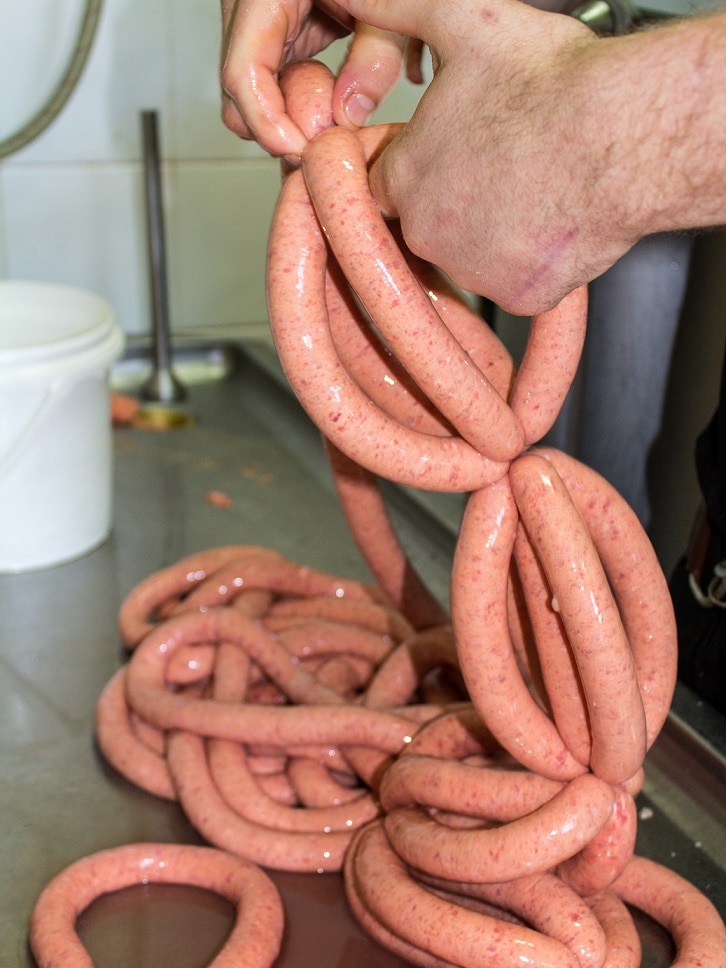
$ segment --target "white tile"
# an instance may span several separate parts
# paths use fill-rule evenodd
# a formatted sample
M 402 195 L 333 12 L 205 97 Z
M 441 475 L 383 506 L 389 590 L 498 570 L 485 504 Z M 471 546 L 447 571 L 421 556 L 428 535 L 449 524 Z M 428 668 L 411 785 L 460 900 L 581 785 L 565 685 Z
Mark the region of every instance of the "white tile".
M 138 113 L 142 108 L 153 107 L 170 112 L 169 51 L 170 32 L 166 2 L 145 3 L 141 0 L 106 0 L 103 6 L 99 27 L 84 71 L 76 88 L 60 115 L 39 139 L 11 158 L 11 163 L 118 161 L 140 157 Z M 16 18 L 21 16 L 22 5 L 14 7 Z M 28 40 L 29 50 L 35 50 Z
M 256 161 L 188 164 L 174 167 L 169 173 L 169 194 L 172 200 L 167 220 L 170 301 L 173 326 L 180 329 L 204 326 L 241 326 L 266 322 L 265 277 L 266 248 L 270 222 L 280 186 L 278 164 L 269 158 Z
M 144 330 L 147 326 L 145 241 L 140 216 L 139 173 L 130 166 L 75 166 L 22 166 L 0 169 L 5 215 L 5 272 L 8 277 L 72 284 L 96 292 L 110 302 L 122 327 L 127 331 Z
M 15 4 L 5 0 L 2 4 L 2 30 L 0 34 L 0 88 L 5 94 L 0 100 L 0 139 L 5 139 L 26 123 L 42 106 L 60 79 L 75 41 L 84 0 L 74 0 L 60 4 L 53 0 L 27 0 L 22 4 Z
M 5 206 L 6 276 L 60 282 L 88 288 L 109 300 L 123 329 L 130 333 L 147 332 L 150 325 L 150 293 L 141 170 L 139 164 L 118 166 L 27 166 L 2 171 L 0 184 Z M 258 161 L 165 165 L 162 172 L 165 195 L 164 209 L 171 329 L 256 325 L 266 320 L 264 277 L 268 230 L 279 187 L 278 164 L 269 158 Z

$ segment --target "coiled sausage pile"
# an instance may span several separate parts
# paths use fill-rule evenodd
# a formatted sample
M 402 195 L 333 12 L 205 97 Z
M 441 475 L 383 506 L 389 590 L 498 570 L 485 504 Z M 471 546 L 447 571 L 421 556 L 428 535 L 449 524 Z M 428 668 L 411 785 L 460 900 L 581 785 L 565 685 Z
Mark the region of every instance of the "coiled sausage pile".
M 377 788 L 390 763 L 424 723 L 451 703 L 466 700 L 450 625 L 434 626 L 418 632 L 380 589 L 300 565 L 271 550 L 254 546 L 231 546 L 202 551 L 149 576 L 128 594 L 119 613 L 119 631 L 131 657 L 105 686 L 97 704 L 96 738 L 107 760 L 132 782 L 159 797 L 177 799 L 192 824 L 216 850 L 154 844 L 105 851 L 74 864 L 51 882 L 38 901 L 31 924 L 31 944 L 40 968 L 77 968 L 90 963 L 73 928 L 78 915 L 98 894 L 148 880 L 196 884 L 221 893 L 240 907 L 237 926 L 213 966 L 238 965 L 269 968 L 279 951 L 282 927 L 280 901 L 259 867 L 317 873 L 340 870 L 355 831 L 381 813 Z M 245 883 L 260 897 L 250 921 Z
M 343 511 L 378 587 L 347 581 L 290 562 L 269 550 L 242 546 L 203 552 L 152 576 L 131 593 L 120 612 L 120 629 L 132 657 L 108 685 L 98 705 L 97 736 L 106 757 L 130 779 L 159 796 L 178 798 L 194 826 L 215 846 L 267 867 L 316 871 L 344 868 L 347 897 L 358 920 L 379 941 L 418 966 L 636 968 L 641 944 L 626 904 L 646 910 L 674 935 L 678 968 L 724 968 L 726 931 L 713 905 L 679 876 L 633 854 L 643 759 L 664 723 L 676 677 L 676 636 L 668 589 L 651 547 L 631 509 L 599 476 L 563 454 L 537 444 L 553 423 L 575 373 L 584 337 L 586 297 L 582 290 L 533 320 L 526 354 L 518 371 L 495 336 L 435 269 L 419 262 L 383 222 L 368 189 L 366 165 L 396 131 L 388 126 L 351 133 L 331 126 L 331 75 L 320 65 L 300 64 L 282 77 L 289 112 L 310 137 L 301 170 L 287 172 L 270 240 L 268 291 L 273 334 L 290 383 L 324 435 Z M 451 621 L 422 583 L 396 536 L 377 486 L 378 476 L 422 488 L 471 492 L 454 560 Z M 43 938 L 40 914 L 33 935 Z
M 154 794 L 179 799 L 190 820 L 210 842 L 270 868 L 294 871 L 338 871 L 355 828 L 377 815 L 376 777 L 425 721 L 440 711 L 437 705 L 412 700 L 427 696 L 426 672 L 457 667 L 450 628 L 434 628 L 417 635 L 402 614 L 387 604 L 377 589 L 290 562 L 274 552 L 252 547 L 219 549 L 190 557 L 150 577 L 129 595 L 120 612 L 120 629 L 132 656 L 108 684 L 98 703 L 96 731 L 100 748 L 119 771 Z

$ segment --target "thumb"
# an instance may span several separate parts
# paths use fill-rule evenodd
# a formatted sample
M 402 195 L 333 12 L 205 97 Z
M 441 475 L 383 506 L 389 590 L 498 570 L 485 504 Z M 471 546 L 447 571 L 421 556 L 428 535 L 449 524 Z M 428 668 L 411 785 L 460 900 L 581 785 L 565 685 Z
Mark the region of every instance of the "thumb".
M 346 59 L 338 74 L 333 94 L 333 110 L 335 123 L 345 127 L 359 127 L 364 125 L 377 107 L 395 85 L 400 77 L 407 40 L 404 36 L 358 22 Z

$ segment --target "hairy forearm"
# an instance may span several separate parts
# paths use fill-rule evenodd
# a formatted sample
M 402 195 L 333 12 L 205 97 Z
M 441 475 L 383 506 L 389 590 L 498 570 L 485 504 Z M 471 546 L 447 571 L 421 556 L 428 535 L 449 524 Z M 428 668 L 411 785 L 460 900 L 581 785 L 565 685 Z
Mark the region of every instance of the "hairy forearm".
M 580 80 L 575 89 L 583 119 L 581 134 L 584 143 L 589 145 L 593 177 L 593 199 L 607 208 L 603 212 L 620 231 L 638 238 L 656 231 L 706 227 L 726 222 L 726 12 L 646 29 L 629 36 L 604 40 L 589 46 L 582 62 Z

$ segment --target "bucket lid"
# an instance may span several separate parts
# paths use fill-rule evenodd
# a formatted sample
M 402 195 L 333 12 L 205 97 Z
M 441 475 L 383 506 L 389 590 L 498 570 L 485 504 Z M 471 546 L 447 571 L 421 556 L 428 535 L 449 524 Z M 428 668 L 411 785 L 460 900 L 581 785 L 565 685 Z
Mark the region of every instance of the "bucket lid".
M 30 375 L 74 373 L 106 367 L 122 354 L 124 338 L 109 304 L 97 295 L 77 288 L 49 283 L 10 280 L 0 282 L 0 380 L 25 379 Z

